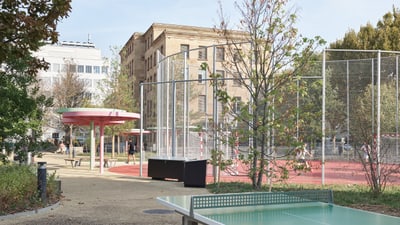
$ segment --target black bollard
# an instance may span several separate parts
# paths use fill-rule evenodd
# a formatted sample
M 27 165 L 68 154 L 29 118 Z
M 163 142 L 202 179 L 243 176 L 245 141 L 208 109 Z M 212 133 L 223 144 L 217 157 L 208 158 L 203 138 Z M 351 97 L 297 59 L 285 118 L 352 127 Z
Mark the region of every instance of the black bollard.
M 47 179 L 46 162 L 38 162 L 38 169 L 37 173 L 38 179 L 38 186 L 39 196 L 43 204 L 47 204 L 47 190 L 46 192 Z

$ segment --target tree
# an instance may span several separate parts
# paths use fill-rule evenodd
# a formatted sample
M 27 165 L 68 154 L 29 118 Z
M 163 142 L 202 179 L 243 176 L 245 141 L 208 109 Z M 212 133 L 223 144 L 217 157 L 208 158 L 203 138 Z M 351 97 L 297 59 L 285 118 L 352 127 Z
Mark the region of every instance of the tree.
M 361 26 L 358 32 L 352 29 L 345 33 L 344 37 L 330 44 L 330 49 L 343 49 L 366 50 L 375 50 L 400 51 L 400 14 L 399 9 L 393 7 L 392 11 L 385 14 L 377 23 L 376 28 L 368 22 L 365 26 Z M 330 52 L 328 55 L 328 60 L 343 60 L 366 59 L 376 58 L 376 54 L 369 52 L 357 52 L 342 51 L 338 52 Z M 358 93 L 370 84 L 371 80 L 361 75 L 350 77 L 349 83 L 352 83 L 349 91 L 353 93 Z M 336 68 L 332 73 L 332 86 L 337 87 L 342 87 L 346 86 L 344 78 L 339 76 L 335 76 L 335 74 L 345 73 L 347 67 L 344 63 L 341 68 Z M 366 63 L 354 62 L 350 62 L 350 68 L 354 68 L 352 73 L 356 73 L 360 71 L 366 71 L 370 70 L 371 65 Z M 346 96 L 344 91 L 339 94 L 340 99 L 345 103 Z M 351 66 L 352 63 L 357 63 L 358 65 Z
M 359 126 L 355 127 L 354 132 L 358 142 L 374 143 L 371 146 L 371 151 L 367 151 L 368 159 L 366 160 L 364 156 L 364 152 L 357 151 L 365 172 L 367 182 L 369 185 L 372 192 L 375 196 L 379 195 L 385 189 L 386 185 L 390 180 L 391 175 L 395 174 L 400 172 L 400 165 L 393 162 L 393 156 L 389 150 L 395 148 L 389 142 L 385 144 L 381 144 L 379 156 L 378 158 L 375 142 L 375 137 L 371 135 L 371 130 L 377 126 L 376 123 L 372 117 L 376 117 L 376 111 L 373 116 L 371 112 L 373 105 L 371 97 L 371 92 L 377 87 L 369 85 L 362 96 L 360 96 L 355 107 L 357 116 L 354 117 L 355 121 Z M 392 103 L 396 102 L 396 84 L 393 80 L 389 80 L 381 85 L 381 96 L 382 100 L 381 105 L 381 127 L 387 132 L 396 131 L 396 120 L 395 122 L 396 114 L 396 105 Z
M 325 101 L 326 109 L 326 125 L 328 130 L 327 134 L 332 138 L 333 142 L 333 149 L 336 149 L 336 141 L 338 130 L 345 125 L 346 117 L 345 105 L 343 101 L 339 97 L 340 91 L 338 87 L 331 85 L 330 81 L 332 76 L 329 70 L 326 74 L 326 80 L 327 80 L 325 89 L 326 93 L 326 103 Z
M 67 17 L 70 10 L 70 0 L 61 1 L 51 0 L 41 0 L 33 2 L 22 0 L 5 0 L 1 2 L 1 13 L 0 24 L 1 38 L 2 40 L 0 44 L 0 58 L 1 62 L 13 65 L 15 69 L 16 64 L 11 63 L 18 61 L 16 60 L 33 63 L 30 66 L 29 74 L 34 74 L 34 72 L 42 66 L 46 66 L 45 62 L 28 56 L 31 56 L 31 51 L 37 51 L 42 44 L 43 41 L 49 41 L 53 43 L 56 43 L 58 39 L 58 32 L 56 31 L 57 23 L 62 19 Z
M 79 76 L 76 72 L 77 65 L 72 61 L 65 60 L 63 71 L 66 71 L 62 76 L 61 74 L 59 81 L 54 84 L 53 89 L 54 105 L 57 110 L 61 108 L 71 108 L 82 107 L 88 104 L 89 101 L 86 90 L 84 80 L 79 78 Z M 73 145 L 73 140 L 71 139 L 72 125 L 64 125 L 61 120 L 61 117 L 58 118 L 60 119 L 59 123 L 64 129 L 66 136 L 66 141 L 67 146 L 69 143 L 70 150 Z M 72 151 L 70 151 L 70 155 L 72 155 Z
M 382 20 L 378 21 L 375 33 L 375 49 L 398 51 L 400 50 L 400 42 L 399 38 L 400 34 L 400 13 L 399 9 L 398 9 L 393 6 L 392 12 L 388 12 L 383 16 Z
M 128 74 L 123 66 L 121 66 L 118 53 L 119 51 L 116 46 L 112 48 L 113 56 L 111 63 L 111 75 L 110 80 L 106 80 L 109 95 L 105 99 L 103 103 L 105 107 L 112 108 L 116 108 L 125 110 L 129 111 L 133 111 L 137 110 L 136 105 L 136 100 L 131 96 L 136 96 L 133 92 L 138 89 L 134 87 L 134 77 L 129 77 Z M 128 121 L 123 124 L 124 125 L 107 127 L 105 132 L 109 133 L 113 138 L 118 132 L 122 132 L 133 128 L 134 126 L 132 121 Z M 112 138 L 112 157 L 114 157 L 115 148 L 114 145 L 115 140 L 116 139 Z
M 68 108 L 81 107 L 88 104 L 88 96 L 86 96 L 86 92 L 84 80 L 80 79 L 75 69 L 76 68 L 76 64 L 67 60 L 64 68 L 65 74 L 61 75 L 59 81 L 54 84 L 53 89 L 54 101 L 55 107 L 60 108 Z
M 346 94 L 351 92 L 352 111 L 350 118 L 350 123 L 353 140 L 353 143 L 360 143 L 367 142 L 371 144 L 372 148 L 372 152 L 368 153 L 371 160 L 364 160 L 363 154 L 359 154 L 360 159 L 363 164 L 366 175 L 366 179 L 374 195 L 378 195 L 384 190 L 386 183 L 390 178 L 390 175 L 399 171 L 398 165 L 385 163 L 391 157 L 389 154 L 390 144 L 385 143 L 381 143 L 380 150 L 381 148 L 380 157 L 377 157 L 376 147 L 374 143 L 376 128 L 376 99 L 373 97 L 377 90 L 376 82 L 377 76 L 370 72 L 373 65 L 372 60 L 376 60 L 378 54 L 367 52 L 341 52 L 333 52 L 329 54 L 329 59 L 342 60 L 350 60 L 331 70 L 332 76 L 330 81 L 333 91 L 350 83 L 348 92 L 344 91 L 338 93 L 338 100 L 342 102 L 346 102 Z M 330 44 L 330 48 L 335 49 L 383 50 L 392 51 L 400 51 L 400 12 L 398 8 L 393 7 L 392 11 L 385 14 L 377 23 L 375 27 L 368 22 L 366 26 L 361 26 L 358 32 L 351 30 L 345 34 L 343 39 Z M 395 121 L 397 109 L 395 103 L 398 97 L 396 93 L 395 83 L 393 80 L 393 74 L 396 74 L 396 55 L 388 53 L 381 58 L 382 72 L 386 73 L 381 78 L 381 119 L 380 128 L 383 133 L 392 133 L 396 132 Z M 338 74 L 354 74 L 354 76 L 350 76 L 348 81 Z
M 13 138 L 17 140 L 26 135 L 28 130 L 31 129 L 33 135 L 41 130 L 40 127 L 44 108 L 51 105 L 51 99 L 43 95 L 39 95 L 36 76 L 39 69 L 47 69 L 48 64 L 42 60 L 33 57 L 31 53 L 38 50 L 44 41 L 56 42 L 58 35 L 56 28 L 58 22 L 62 19 L 68 16 L 70 9 L 70 0 L 63 1 L 47 0 L 32 1 L 18 0 L 5 0 L 0 3 L 1 7 L 0 18 L 0 63 L 2 67 L 0 70 L 0 139 L 3 145 L 7 138 Z
M 235 117 L 236 120 L 245 121 L 250 127 L 250 131 L 246 134 L 253 139 L 250 149 L 251 170 L 249 175 L 252 181 L 253 188 L 260 189 L 265 175 L 269 176 L 269 163 L 273 161 L 272 146 L 274 129 L 285 130 L 282 124 L 285 119 L 292 121 L 294 110 L 288 110 L 286 115 L 278 115 L 275 106 L 283 103 L 280 93 L 296 90 L 293 85 L 295 80 L 301 73 L 316 47 L 324 42 L 319 38 L 311 39 L 298 36 L 298 30 L 294 27 L 296 20 L 296 15 L 294 11 L 286 10 L 288 0 L 269 0 L 263 1 L 245 0 L 241 3 L 236 3 L 236 7 L 241 15 L 239 29 L 248 35 L 243 38 L 247 39 L 247 48 L 243 44 L 243 40 L 237 40 L 232 29 L 228 29 L 228 21 L 223 13 L 222 6 L 220 8 L 221 21 L 219 27 L 227 41 L 227 56 L 224 67 L 231 74 L 238 74 L 238 78 L 243 88 L 247 89 L 250 95 L 250 101 L 246 103 L 250 113 L 243 111 Z M 218 94 L 219 99 L 227 106 L 233 106 L 235 100 L 223 89 L 219 89 Z
M 351 49 L 374 50 L 381 50 L 400 51 L 400 41 L 398 37 L 400 36 L 400 13 L 399 9 L 393 6 L 392 12 L 387 12 L 377 23 L 375 28 L 371 23 L 367 23 L 365 26 L 361 26 L 358 32 L 352 29 L 345 34 L 343 39 L 340 39 L 330 44 L 330 48 L 335 49 Z M 338 53 L 331 54 L 331 59 L 350 59 L 363 58 L 363 54 L 355 53 L 349 53 L 342 52 Z

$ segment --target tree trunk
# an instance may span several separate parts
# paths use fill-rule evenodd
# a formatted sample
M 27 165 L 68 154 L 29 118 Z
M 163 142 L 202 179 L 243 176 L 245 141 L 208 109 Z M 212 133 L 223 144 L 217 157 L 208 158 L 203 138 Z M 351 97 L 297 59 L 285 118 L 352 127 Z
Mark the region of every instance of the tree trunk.
M 262 186 L 262 181 L 264 173 L 265 160 L 264 162 L 263 157 L 260 157 L 260 164 L 258 169 L 257 167 L 258 172 L 258 176 L 256 188 L 258 190 L 260 190 Z
M 252 182 L 253 189 L 256 189 L 257 187 L 257 165 L 258 157 L 255 152 L 253 158 L 253 164 L 251 170 L 253 170 L 251 178 Z M 254 149 L 253 151 L 255 151 Z

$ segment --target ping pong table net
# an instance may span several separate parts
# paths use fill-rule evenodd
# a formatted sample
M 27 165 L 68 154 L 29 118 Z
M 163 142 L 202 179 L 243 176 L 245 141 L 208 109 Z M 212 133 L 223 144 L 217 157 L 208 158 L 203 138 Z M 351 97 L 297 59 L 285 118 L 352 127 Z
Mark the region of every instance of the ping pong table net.
M 332 190 L 306 190 L 302 191 L 282 192 L 260 192 L 242 193 L 228 194 L 206 195 L 191 196 L 190 209 L 190 215 L 193 216 L 195 209 L 218 208 L 230 207 L 253 206 L 280 204 L 288 204 L 301 203 L 318 202 L 333 203 L 333 194 Z

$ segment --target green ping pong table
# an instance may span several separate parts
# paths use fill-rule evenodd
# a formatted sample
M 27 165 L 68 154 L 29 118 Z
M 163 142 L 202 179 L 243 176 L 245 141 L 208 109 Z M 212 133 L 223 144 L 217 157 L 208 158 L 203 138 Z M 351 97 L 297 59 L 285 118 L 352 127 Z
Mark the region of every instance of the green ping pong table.
M 308 191 L 282 192 L 259 192 L 211 195 L 183 196 L 171 196 L 157 197 L 159 203 L 171 208 L 183 216 L 182 223 L 185 225 L 198 223 L 216 225 L 224 224 L 228 225 L 254 225 L 258 224 L 277 225 L 290 225 L 294 224 L 299 225 L 367 225 L 400 225 L 400 217 L 396 217 L 340 206 L 333 204 L 333 195 L 331 190 L 312 190 Z

